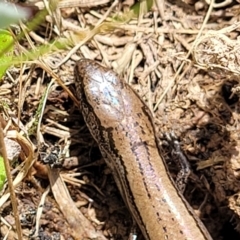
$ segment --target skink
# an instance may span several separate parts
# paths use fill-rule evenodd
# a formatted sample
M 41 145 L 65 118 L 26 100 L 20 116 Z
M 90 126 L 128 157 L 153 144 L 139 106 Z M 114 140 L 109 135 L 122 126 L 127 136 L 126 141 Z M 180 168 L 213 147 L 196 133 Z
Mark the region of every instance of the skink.
M 90 131 L 93 137 L 98 144 L 103 157 L 110 168 L 120 192 L 125 202 L 146 240 L 211 240 L 212 238 L 201 221 L 196 215 L 191 207 L 177 188 L 169 174 L 162 159 L 158 146 L 151 113 L 149 109 L 146 105 L 124 80 L 120 78 L 111 70 L 103 67 L 94 61 L 86 59 L 83 59 L 77 62 L 74 72 L 75 78 L 76 93 L 80 104 L 79 108 Z

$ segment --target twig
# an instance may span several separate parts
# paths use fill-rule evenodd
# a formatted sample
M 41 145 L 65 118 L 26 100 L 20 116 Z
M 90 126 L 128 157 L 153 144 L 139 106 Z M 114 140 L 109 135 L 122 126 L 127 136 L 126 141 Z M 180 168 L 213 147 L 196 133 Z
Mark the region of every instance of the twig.
M 17 202 L 15 193 L 11 174 L 9 161 L 8 161 L 6 149 L 4 140 L 4 136 L 2 126 L 1 120 L 0 122 L 0 153 L 4 161 L 6 175 L 7 177 L 10 194 L 11 202 L 15 220 L 16 227 L 18 238 L 20 240 L 22 240 L 22 231 L 19 217 L 19 213 L 17 207 Z

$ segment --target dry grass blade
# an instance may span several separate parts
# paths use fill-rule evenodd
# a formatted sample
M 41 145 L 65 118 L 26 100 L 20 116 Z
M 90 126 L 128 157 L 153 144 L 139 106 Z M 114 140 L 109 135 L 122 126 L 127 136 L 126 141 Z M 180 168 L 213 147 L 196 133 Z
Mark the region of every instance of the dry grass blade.
M 239 41 L 230 39 L 227 35 L 239 27 L 240 23 L 236 23 L 230 27 L 225 28 L 218 31 L 219 32 L 214 32 L 210 31 L 206 34 L 200 37 L 196 43 L 193 50 L 193 56 L 196 63 L 200 68 L 209 69 L 221 69 L 231 74 L 238 76 L 240 72 L 239 69 L 239 64 L 240 48 Z
M 101 5 L 107 4 L 111 0 L 95 0 L 97 1 L 92 0 L 88 1 L 89 0 L 61 0 L 63 1 L 59 1 L 58 6 L 60 8 L 66 8 L 75 7 L 88 8 L 95 7 Z M 35 4 L 40 8 L 38 9 L 42 9 L 44 8 L 44 4 L 41 2 L 39 2 Z
M 51 186 L 52 191 L 57 202 L 61 210 L 68 222 L 73 232 L 74 239 L 79 240 L 85 239 L 85 238 L 89 239 L 93 239 L 106 240 L 106 239 L 102 233 L 97 231 L 96 230 L 91 223 L 78 209 L 70 196 L 65 184 L 62 180 L 58 170 L 56 169 L 52 169 L 48 168 L 48 174 Z
M 11 139 L 15 139 L 21 146 L 26 156 L 26 158 L 24 162 L 20 171 L 15 178 L 13 182 L 13 186 L 15 187 L 19 185 L 24 178 L 28 173 L 34 162 L 33 157 L 33 147 L 31 143 L 19 133 L 15 131 L 8 131 L 7 133 L 7 137 Z M 0 199 L 0 207 L 5 203 L 8 198 L 9 198 L 10 194 L 9 192 L 5 192 Z
M 232 0 L 227 0 L 217 3 L 218 2 L 215 3 L 214 1 L 213 8 L 220 8 L 230 5 L 232 2 Z M 207 4 L 208 3 L 210 6 L 211 2 L 210 0 L 209 0 L 205 0 Z
M 50 187 L 47 187 L 45 191 L 42 195 L 41 200 L 39 203 L 36 216 L 36 229 L 34 234 L 33 237 L 37 237 L 39 232 L 40 224 L 41 217 L 43 209 L 43 208 L 45 201 L 46 197 L 48 194 L 50 190 Z
M 20 240 L 22 240 L 22 231 L 19 217 L 19 213 L 17 207 L 17 201 L 15 193 L 14 185 L 13 184 L 9 161 L 7 155 L 6 149 L 4 141 L 4 136 L 1 122 L 2 118 L 0 121 L 0 153 L 4 161 L 5 169 L 7 177 L 9 190 L 10 194 L 11 201 L 14 215 L 16 227 L 18 238 Z

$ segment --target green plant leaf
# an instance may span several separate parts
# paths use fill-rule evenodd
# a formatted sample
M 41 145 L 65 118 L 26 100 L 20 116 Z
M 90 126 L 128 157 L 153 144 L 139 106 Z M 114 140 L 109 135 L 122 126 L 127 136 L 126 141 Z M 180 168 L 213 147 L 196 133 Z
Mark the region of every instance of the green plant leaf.
M 138 2 L 131 7 L 131 9 L 134 13 L 135 16 L 139 16 L 141 8 L 141 6 L 140 8 L 141 4 L 145 3 L 145 8 L 143 10 L 143 14 L 145 14 L 152 8 L 153 4 L 153 0 L 142 0 Z
M 11 62 L 13 55 L 13 42 L 14 40 L 12 36 L 8 31 L 1 29 L 0 30 L 0 53 L 2 53 L 4 54 L 0 55 L 0 80 L 6 72 L 8 68 L 11 64 Z
M 5 170 L 4 161 L 2 157 L 0 155 L 0 191 L 3 187 L 4 183 L 6 179 L 6 174 Z

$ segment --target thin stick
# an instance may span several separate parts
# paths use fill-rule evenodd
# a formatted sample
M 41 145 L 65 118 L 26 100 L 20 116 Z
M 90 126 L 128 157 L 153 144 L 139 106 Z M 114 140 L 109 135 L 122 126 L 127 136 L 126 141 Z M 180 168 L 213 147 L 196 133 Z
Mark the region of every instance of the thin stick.
M 22 231 L 19 217 L 19 213 L 17 207 L 17 201 L 13 185 L 12 178 L 10 170 L 10 165 L 7 156 L 7 154 L 4 139 L 3 129 L 2 128 L 2 124 L 0 120 L 0 154 L 2 157 L 4 161 L 5 169 L 8 182 L 9 189 L 10 193 L 11 202 L 15 220 L 16 227 L 18 238 L 20 240 L 22 240 Z

